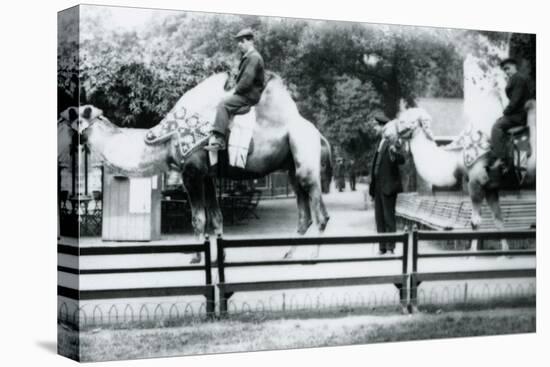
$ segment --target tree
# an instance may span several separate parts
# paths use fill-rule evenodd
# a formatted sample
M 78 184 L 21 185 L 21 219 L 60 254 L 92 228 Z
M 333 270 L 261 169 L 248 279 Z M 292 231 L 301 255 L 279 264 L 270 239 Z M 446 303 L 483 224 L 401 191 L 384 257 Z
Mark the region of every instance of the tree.
M 347 156 L 355 159 L 360 167 L 367 167 L 372 158 L 373 151 L 371 147 L 375 146 L 378 138 L 375 131 L 373 116 L 380 108 L 380 99 L 372 84 L 368 82 L 363 82 L 357 78 L 346 75 L 337 79 L 334 92 L 333 99 L 334 105 L 329 116 L 319 127 L 326 132 L 327 136 L 331 141 L 336 142 L 341 151 Z
M 399 112 L 401 99 L 405 101 L 407 107 L 415 106 L 417 97 L 429 95 L 436 97 L 462 97 L 462 58 L 458 51 L 451 41 L 457 31 L 453 30 L 396 26 L 377 26 L 367 25 L 368 30 L 359 41 L 363 48 L 364 55 L 363 60 L 364 66 L 356 72 L 364 80 L 370 80 L 381 95 L 385 113 L 388 117 L 392 118 Z

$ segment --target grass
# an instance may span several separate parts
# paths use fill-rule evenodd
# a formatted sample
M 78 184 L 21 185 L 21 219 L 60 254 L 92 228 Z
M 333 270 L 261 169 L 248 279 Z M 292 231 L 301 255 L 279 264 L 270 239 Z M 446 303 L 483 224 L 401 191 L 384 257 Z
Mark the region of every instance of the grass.
M 536 328 L 536 313 L 534 307 L 505 307 L 507 308 L 451 310 L 446 311 L 434 308 L 410 316 L 397 314 L 351 315 L 329 318 L 302 318 L 262 320 L 254 319 L 231 319 L 212 322 L 191 323 L 174 327 L 139 329 L 98 329 L 82 331 L 80 335 L 80 361 L 98 361 L 229 352 L 332 346 L 397 341 L 535 332 Z M 79 333 L 59 327 L 60 348 L 77 345 Z

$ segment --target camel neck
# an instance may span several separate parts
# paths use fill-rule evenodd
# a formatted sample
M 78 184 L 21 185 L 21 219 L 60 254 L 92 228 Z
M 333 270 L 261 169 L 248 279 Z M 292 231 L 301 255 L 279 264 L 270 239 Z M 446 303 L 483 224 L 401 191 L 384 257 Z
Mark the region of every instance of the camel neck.
M 410 145 L 411 151 L 417 171 L 424 180 L 435 186 L 450 186 L 455 184 L 458 158 L 456 152 L 450 152 L 438 147 L 435 142 L 427 137 L 423 131 L 419 131 L 412 137 Z

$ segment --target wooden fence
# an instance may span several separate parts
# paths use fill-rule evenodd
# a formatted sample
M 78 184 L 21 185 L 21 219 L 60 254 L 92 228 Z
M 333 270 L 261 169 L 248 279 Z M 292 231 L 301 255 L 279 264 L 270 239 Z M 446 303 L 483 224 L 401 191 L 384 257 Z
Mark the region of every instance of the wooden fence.
M 228 301 L 235 292 L 247 292 L 311 288 L 355 286 L 359 285 L 392 284 L 398 288 L 402 307 L 417 306 L 417 288 L 422 282 L 448 280 L 481 279 L 529 277 L 536 277 L 536 268 L 518 269 L 469 271 L 424 272 L 419 269 L 419 259 L 434 258 L 452 258 L 470 256 L 536 256 L 536 250 L 486 251 L 469 252 L 463 251 L 423 252 L 419 251 L 419 243 L 423 241 L 525 239 L 536 239 L 536 230 L 496 231 L 415 231 L 355 237 L 317 237 L 262 239 L 217 239 L 217 268 L 219 281 L 215 286 L 212 281 L 212 269 L 210 243 L 207 239 L 203 244 L 181 245 L 153 245 L 94 247 L 81 247 L 58 244 L 58 254 L 78 257 L 106 255 L 116 256 L 142 254 L 176 254 L 198 252 L 204 254 L 204 265 L 175 266 L 167 267 L 80 269 L 77 262 L 77 266 L 58 266 L 58 271 L 71 275 L 76 275 L 76 286 L 72 287 L 58 285 L 58 295 L 75 300 L 99 300 L 104 299 L 201 295 L 206 298 L 206 311 L 209 316 L 215 315 L 217 304 L 221 315 L 228 313 Z M 401 261 L 400 271 L 386 275 L 377 275 L 307 279 L 231 282 L 226 281 L 226 269 L 231 268 L 288 266 L 364 262 L 385 262 L 388 261 Z M 346 245 L 361 246 L 382 242 L 402 243 L 402 252 L 398 256 L 348 257 L 305 260 L 254 261 L 226 261 L 225 250 L 240 248 L 257 248 L 299 246 L 337 246 Z M 168 274 L 175 271 L 203 271 L 205 275 L 204 283 L 192 286 L 78 290 L 78 276 L 90 274 L 110 274 L 159 272 Z M 214 287 L 219 288 L 219 300 L 215 299 Z
M 433 272 L 423 272 L 418 269 L 419 264 L 419 259 L 436 258 L 452 258 L 472 256 L 497 257 L 500 256 L 536 256 L 536 250 L 480 251 L 473 252 L 459 251 L 447 251 L 439 253 L 423 253 L 419 252 L 419 241 L 426 241 L 479 240 L 477 241 L 489 240 L 536 239 L 536 231 L 532 230 L 518 230 L 516 231 L 414 231 L 411 233 L 412 239 L 412 271 L 410 274 L 410 304 L 416 306 L 418 302 L 417 292 L 419 284 L 425 281 L 460 280 L 506 278 L 529 277 L 536 277 L 536 269 L 516 269 L 496 270 Z
M 218 238 L 217 242 L 219 283 L 217 285 L 220 291 L 220 313 L 227 313 L 228 299 L 236 292 L 242 292 L 305 288 L 333 287 L 380 284 L 394 284 L 400 291 L 400 298 L 402 305 L 406 305 L 407 299 L 406 291 L 408 258 L 408 233 L 402 233 L 355 237 L 336 237 L 265 239 L 229 240 Z M 297 265 L 312 265 L 332 263 L 341 263 L 383 261 L 391 261 L 394 260 L 402 260 L 402 271 L 393 275 L 315 279 L 304 279 L 255 282 L 226 282 L 225 269 L 231 267 L 243 267 Z M 225 249 L 236 248 L 254 248 L 277 247 L 322 245 L 363 245 L 380 242 L 403 243 L 403 250 L 402 255 L 398 256 L 324 259 L 240 262 L 227 262 L 224 255 Z
M 206 299 L 206 312 L 211 315 L 215 310 L 214 287 L 212 283 L 211 268 L 210 244 L 208 240 L 201 244 L 191 245 L 155 245 L 88 247 L 80 247 L 58 244 L 58 254 L 77 257 L 76 266 L 58 266 L 58 272 L 75 275 L 106 274 L 114 275 L 127 273 L 140 274 L 155 272 L 168 274 L 172 272 L 204 271 L 205 275 L 204 284 L 190 286 L 164 287 L 132 288 L 101 289 L 85 290 L 75 289 L 78 287 L 70 287 L 58 285 L 58 295 L 75 300 L 93 300 L 150 297 L 157 297 L 203 295 Z M 105 255 L 114 256 L 137 255 L 168 254 L 188 253 L 199 252 L 204 254 L 204 265 L 149 267 L 138 268 L 134 267 L 89 269 L 79 269 L 78 260 L 85 256 L 98 256 Z

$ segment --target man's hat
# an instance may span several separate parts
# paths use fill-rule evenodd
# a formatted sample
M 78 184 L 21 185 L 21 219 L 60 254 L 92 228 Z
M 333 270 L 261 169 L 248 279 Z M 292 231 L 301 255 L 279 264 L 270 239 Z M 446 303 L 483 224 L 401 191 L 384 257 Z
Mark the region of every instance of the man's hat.
M 390 119 L 382 112 L 378 112 L 374 115 L 374 118 L 380 125 L 384 125 L 390 121 Z
M 246 28 L 238 32 L 234 37 L 235 39 L 248 38 L 254 38 L 254 34 L 251 28 Z
M 507 58 L 503 60 L 499 64 L 502 69 L 505 65 L 511 64 L 517 66 L 517 61 L 515 59 L 511 58 Z

